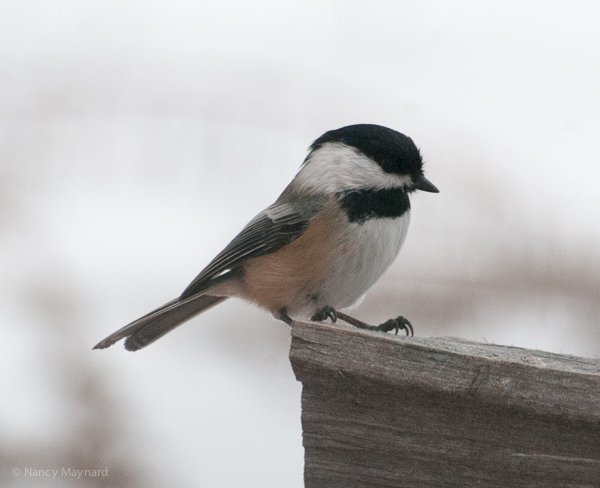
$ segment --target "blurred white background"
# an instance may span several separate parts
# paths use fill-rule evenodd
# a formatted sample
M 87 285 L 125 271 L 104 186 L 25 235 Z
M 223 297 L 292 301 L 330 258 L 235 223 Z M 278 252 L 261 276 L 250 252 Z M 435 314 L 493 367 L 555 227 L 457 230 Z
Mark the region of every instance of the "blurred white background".
M 210 259 L 260 210 L 273 202 L 298 169 L 311 142 L 327 130 L 355 123 L 378 123 L 411 135 L 425 157 L 427 175 L 442 193 L 415 195 L 410 235 L 399 258 L 354 314 L 375 324 L 401 313 L 411 319 L 419 336 L 446 335 L 587 356 L 600 355 L 600 192 L 600 3 L 592 1 L 349 1 L 257 2 L 162 0 L 4 0 L 0 5 L 0 447 L 1 486 L 302 487 L 303 454 L 300 420 L 300 388 L 287 361 L 290 329 L 253 307 L 231 299 L 138 353 L 128 353 L 119 345 L 103 352 L 90 350 L 104 336 L 179 294 Z M 108 478 L 25 477 L 24 469 L 108 469 Z

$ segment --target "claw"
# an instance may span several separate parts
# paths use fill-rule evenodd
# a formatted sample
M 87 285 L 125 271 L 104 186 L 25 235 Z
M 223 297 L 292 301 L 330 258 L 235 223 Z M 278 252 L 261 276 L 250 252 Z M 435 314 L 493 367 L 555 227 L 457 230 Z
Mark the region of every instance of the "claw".
M 328 317 L 333 323 L 337 323 L 337 312 L 332 306 L 326 306 L 316 312 L 311 318 L 312 321 L 316 321 L 320 322 L 326 320 Z
M 402 316 L 400 316 L 394 319 L 391 319 L 379 325 L 376 329 L 385 332 L 389 332 L 394 330 L 397 336 L 399 330 L 405 330 L 407 336 L 414 336 L 414 330 L 412 325 L 407 319 Z

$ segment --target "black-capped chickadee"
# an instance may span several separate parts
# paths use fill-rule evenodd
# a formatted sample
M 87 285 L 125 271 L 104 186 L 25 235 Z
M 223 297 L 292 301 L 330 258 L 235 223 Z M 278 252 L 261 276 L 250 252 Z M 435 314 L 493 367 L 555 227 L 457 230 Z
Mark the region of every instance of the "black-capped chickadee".
M 274 204 L 257 215 L 208 265 L 177 298 L 115 332 L 96 345 L 93 349 L 103 349 L 124 338 L 126 349 L 133 351 L 143 348 L 184 322 L 231 297 L 238 297 L 258 305 L 291 326 L 292 318 L 341 319 L 357 327 L 386 331 L 402 329 L 412 334 L 412 325 L 401 316 L 376 326 L 370 326 L 338 311 L 356 303 L 393 262 L 405 239 L 410 217 L 409 193 L 418 190 L 437 193 L 438 189 L 424 177 L 422 158 L 412 139 L 391 129 L 376 125 L 360 124 L 329 131 L 314 141 L 298 173 Z

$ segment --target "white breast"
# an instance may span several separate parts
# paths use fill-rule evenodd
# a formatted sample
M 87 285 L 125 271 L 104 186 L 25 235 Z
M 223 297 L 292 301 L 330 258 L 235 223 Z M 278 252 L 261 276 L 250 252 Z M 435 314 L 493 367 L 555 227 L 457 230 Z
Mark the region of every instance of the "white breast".
M 324 284 L 321 296 L 322 304 L 342 309 L 350 306 L 363 296 L 368 289 L 376 282 L 392 263 L 398 254 L 405 239 L 410 219 L 410 209 L 403 216 L 393 219 L 386 218 L 369 220 L 361 224 L 353 223 L 348 226 L 347 234 L 343 237 L 343 241 L 348 243 L 347 251 L 340 255 L 330 279 Z

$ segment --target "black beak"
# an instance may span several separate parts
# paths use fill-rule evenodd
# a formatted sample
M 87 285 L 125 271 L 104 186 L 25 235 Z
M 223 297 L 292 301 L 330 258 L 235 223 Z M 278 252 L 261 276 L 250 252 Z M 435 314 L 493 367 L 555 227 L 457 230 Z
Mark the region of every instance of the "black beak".
M 428 180 L 423 176 L 422 176 L 415 182 L 414 187 L 415 189 L 423 191 L 435 193 L 439 193 L 439 191 L 435 185 L 434 185 Z

